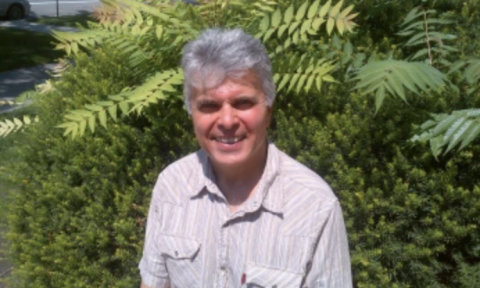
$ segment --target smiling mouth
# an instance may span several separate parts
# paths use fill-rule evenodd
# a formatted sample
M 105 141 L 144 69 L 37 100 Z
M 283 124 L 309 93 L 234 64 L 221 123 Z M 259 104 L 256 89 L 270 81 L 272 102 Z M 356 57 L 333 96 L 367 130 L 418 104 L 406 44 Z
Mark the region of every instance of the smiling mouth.
M 219 137 L 214 139 L 216 141 L 225 144 L 232 145 L 241 141 L 245 138 L 243 137 Z

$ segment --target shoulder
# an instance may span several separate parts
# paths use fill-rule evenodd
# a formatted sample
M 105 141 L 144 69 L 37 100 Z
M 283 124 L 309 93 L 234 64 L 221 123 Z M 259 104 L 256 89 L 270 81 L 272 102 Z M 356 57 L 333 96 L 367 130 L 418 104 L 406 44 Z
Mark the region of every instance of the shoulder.
M 319 205 L 325 208 L 333 206 L 338 200 L 331 188 L 323 178 L 319 175 L 301 163 L 279 150 L 278 149 L 279 161 L 279 179 L 282 183 L 285 201 L 293 200 L 298 201 L 302 199 L 318 206 Z
M 159 177 L 167 179 L 181 179 L 190 178 L 197 172 L 202 168 L 204 153 L 200 150 L 185 156 L 178 160 L 170 164 L 160 173 Z
M 196 152 L 183 157 L 167 166 L 159 175 L 153 192 L 161 199 L 170 202 L 177 203 L 181 203 L 183 198 L 195 193 L 201 183 L 203 175 L 203 167 L 205 159 L 205 153 L 200 150 Z

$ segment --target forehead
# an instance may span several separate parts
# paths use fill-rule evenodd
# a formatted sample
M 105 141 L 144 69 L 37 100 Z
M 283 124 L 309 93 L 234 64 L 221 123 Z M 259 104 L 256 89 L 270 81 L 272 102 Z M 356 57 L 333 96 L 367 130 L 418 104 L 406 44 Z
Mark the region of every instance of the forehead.
M 251 95 L 239 95 L 242 96 L 257 96 L 264 95 L 261 82 L 254 71 L 246 71 L 241 73 L 237 73 L 233 76 L 227 76 L 214 82 L 203 81 L 198 87 L 192 87 L 192 91 L 193 99 L 206 98 L 210 98 L 220 96 L 235 96 L 236 93 L 247 93 Z M 208 75 L 201 78 L 208 79 Z

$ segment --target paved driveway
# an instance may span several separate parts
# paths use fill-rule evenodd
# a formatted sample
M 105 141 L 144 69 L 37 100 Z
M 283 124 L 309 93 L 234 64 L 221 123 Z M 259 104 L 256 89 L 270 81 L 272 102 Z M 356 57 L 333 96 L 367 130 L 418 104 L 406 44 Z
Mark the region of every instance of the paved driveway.
M 5 101 L 12 100 L 17 96 L 23 92 L 28 90 L 33 89 L 36 84 L 40 84 L 44 82 L 51 77 L 46 72 L 52 70 L 55 64 L 45 64 L 47 65 L 42 65 L 31 67 L 0 73 L 0 99 Z M 12 107 L 3 104 L 0 108 L 0 114 L 7 112 L 12 110 Z

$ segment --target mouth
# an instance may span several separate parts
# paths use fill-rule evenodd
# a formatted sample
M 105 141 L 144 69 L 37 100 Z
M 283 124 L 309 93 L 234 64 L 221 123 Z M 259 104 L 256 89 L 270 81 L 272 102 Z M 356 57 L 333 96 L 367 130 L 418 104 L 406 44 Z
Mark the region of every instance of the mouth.
M 244 137 L 217 137 L 213 139 L 218 142 L 223 144 L 232 145 L 237 143 L 246 138 Z

